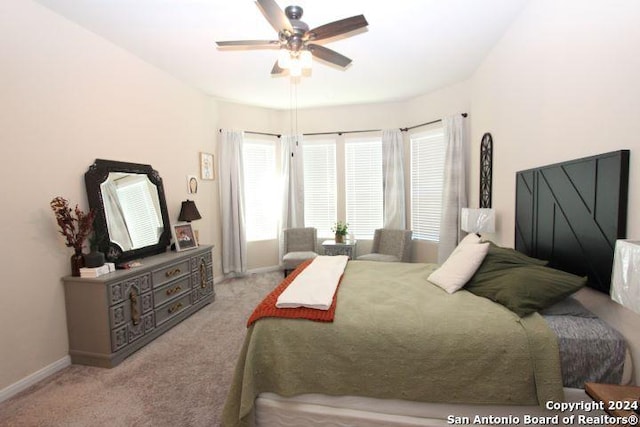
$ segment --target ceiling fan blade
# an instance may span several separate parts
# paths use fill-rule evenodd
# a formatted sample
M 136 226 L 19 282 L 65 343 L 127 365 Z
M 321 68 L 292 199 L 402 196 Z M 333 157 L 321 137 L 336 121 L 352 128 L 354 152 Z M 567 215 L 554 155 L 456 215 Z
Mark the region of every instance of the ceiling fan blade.
M 368 23 L 363 15 L 359 15 L 344 19 L 323 25 L 308 31 L 309 39 L 313 41 L 325 39 L 347 33 L 367 26 Z
M 349 65 L 352 61 L 351 59 L 333 50 L 327 48 L 323 46 L 314 44 L 310 44 L 307 46 L 311 52 L 313 56 L 344 68 Z
M 271 71 L 271 75 L 278 75 L 284 72 L 285 70 L 279 67 L 278 62 L 279 61 L 276 61 Z
M 272 47 L 279 47 L 279 41 L 275 40 L 239 40 L 237 41 L 216 41 L 217 47 L 245 47 L 249 48 Z
M 278 33 L 283 30 L 288 30 L 289 32 L 293 32 L 293 28 L 289 20 L 282 9 L 278 6 L 275 0 L 257 0 L 256 3 L 266 18 L 272 26 Z

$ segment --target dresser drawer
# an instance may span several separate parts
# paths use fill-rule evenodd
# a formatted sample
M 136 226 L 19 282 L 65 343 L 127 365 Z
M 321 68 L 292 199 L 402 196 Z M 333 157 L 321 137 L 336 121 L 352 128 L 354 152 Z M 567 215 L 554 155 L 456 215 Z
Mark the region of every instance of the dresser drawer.
M 112 329 L 116 328 L 129 321 L 132 321 L 132 316 L 131 311 L 133 302 L 129 299 L 121 303 L 110 307 L 110 325 Z M 149 292 L 138 297 L 137 307 L 138 313 L 146 314 L 153 309 L 153 301 L 152 294 Z
M 198 255 L 191 258 L 191 270 L 193 271 L 197 271 L 202 263 L 207 264 L 212 264 L 212 253 L 209 251 L 206 252 Z
M 200 264 L 200 268 L 198 270 L 194 271 L 191 277 L 192 279 L 192 286 L 194 289 L 200 287 L 205 287 L 209 281 L 213 281 L 213 266 L 210 264 L 206 264 L 202 263 L 204 264 Z
M 172 300 L 161 306 L 156 308 L 155 312 L 156 322 L 156 326 L 160 326 L 160 325 L 173 317 L 190 306 L 192 297 L 189 292 L 178 299 Z
M 190 262 L 188 258 L 178 263 L 172 264 L 168 266 L 152 272 L 153 287 L 156 288 L 163 286 L 165 283 L 190 274 Z
M 135 286 L 138 290 L 140 294 L 147 292 L 151 289 L 151 275 L 147 273 L 119 282 L 109 285 L 108 291 L 109 305 L 117 304 L 126 300 L 129 296 L 129 291 L 132 286 Z
M 111 331 L 111 341 L 112 351 L 116 351 L 137 340 L 155 328 L 154 313 L 151 312 L 141 318 L 141 321 L 135 325 L 130 321 L 126 324 Z
M 188 293 L 190 290 L 190 278 L 187 276 L 181 279 L 170 282 L 159 288 L 154 289 L 153 291 L 155 307 L 157 307 L 163 304 L 168 301 L 172 300 L 179 297 L 185 293 Z
M 214 288 L 213 281 L 211 280 L 207 282 L 206 282 L 205 286 L 200 286 L 194 287 L 193 292 L 193 299 L 194 303 L 214 293 Z

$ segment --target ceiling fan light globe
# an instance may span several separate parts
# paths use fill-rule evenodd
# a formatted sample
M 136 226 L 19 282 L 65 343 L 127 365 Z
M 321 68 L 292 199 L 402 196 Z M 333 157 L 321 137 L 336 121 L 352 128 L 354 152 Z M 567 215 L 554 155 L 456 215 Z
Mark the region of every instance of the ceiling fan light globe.
M 290 68 L 292 60 L 289 51 L 285 49 L 281 49 L 279 52 L 278 57 L 278 66 L 283 69 L 287 69 Z
M 290 62 L 290 66 L 289 71 L 291 76 L 293 77 L 297 77 L 301 76 L 302 72 L 302 66 L 300 60 L 293 58 L 292 58 Z
M 300 57 L 301 67 L 304 69 L 310 69 L 312 66 L 312 55 L 310 51 L 306 50 L 305 50 L 300 53 Z

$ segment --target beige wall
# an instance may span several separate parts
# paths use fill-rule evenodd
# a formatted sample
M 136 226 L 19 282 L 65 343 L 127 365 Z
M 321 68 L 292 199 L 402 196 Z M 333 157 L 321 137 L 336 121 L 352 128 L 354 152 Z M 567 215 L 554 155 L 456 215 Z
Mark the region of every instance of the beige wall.
M 68 349 L 61 276 L 68 274 L 70 250 L 60 240 L 48 202 L 58 194 L 87 207 L 82 174 L 96 157 L 152 164 L 163 176 L 171 219 L 176 218 L 181 200 L 187 199 L 185 175 L 198 173 L 198 151 L 216 152 L 218 127 L 281 133 L 290 130 L 289 113 L 211 100 L 89 32 L 27 0 L 5 0 L 0 3 L 0 107 L 0 129 L 3 165 L 0 185 L 5 199 L 0 227 L 4 236 L 20 236 L 6 241 L 2 264 L 5 277 L 0 286 L 5 304 L 0 313 L 0 390 L 65 357 Z M 514 173 L 522 169 L 623 148 L 634 150 L 640 146 L 640 90 L 637 78 L 640 74 L 640 32 L 636 24 L 640 3 L 633 1 L 538 1 L 533 1 L 468 81 L 407 101 L 382 104 L 300 110 L 298 118 L 299 132 L 315 132 L 409 126 L 456 113 L 470 112 L 471 150 L 469 186 L 470 204 L 478 204 L 478 145 L 483 132 L 492 132 L 495 141 L 494 174 L 494 206 L 498 212 L 498 241 L 513 245 Z M 203 242 L 219 244 L 220 228 L 216 181 L 202 181 L 195 199 L 203 218 L 195 224 Z M 640 239 L 640 225 L 632 215 L 640 200 L 640 186 L 636 185 L 640 160 L 631 154 L 629 237 Z M 250 246 L 250 268 L 270 267 L 278 260 L 273 241 Z M 434 247 L 416 246 L 417 259 L 434 260 Z M 216 276 L 220 276 L 219 251 L 216 251 Z
M 505 244 L 514 245 L 515 171 L 620 149 L 631 149 L 628 237 L 640 239 L 640 224 L 634 217 L 640 202 L 640 158 L 637 153 L 640 146 L 640 54 L 640 26 L 636 24 L 640 13 L 640 1 L 572 1 L 533 0 L 487 58 L 472 78 L 472 142 L 473 158 L 471 166 L 472 190 L 478 187 L 478 172 L 479 142 L 484 132 L 491 132 L 494 140 L 493 204 L 497 211 L 498 240 Z M 473 204 L 478 202 L 477 190 L 470 193 Z
M 95 158 L 148 163 L 158 170 L 163 178 L 171 220 L 176 221 L 181 201 L 187 198 L 186 174 L 199 175 L 199 151 L 215 151 L 215 133 L 218 110 L 210 99 L 91 33 L 28 0 L 3 0 L 0 4 L 0 140 L 2 150 L 1 186 L 3 198 L 1 232 L 5 237 L 2 261 L 3 279 L 0 283 L 2 306 L 0 316 L 0 390 L 65 357 L 68 352 L 64 299 L 61 277 L 70 273 L 69 259 L 71 252 L 59 237 L 49 202 L 53 197 L 61 195 L 87 209 L 83 175 Z M 204 219 L 195 223 L 202 241 L 215 243 L 214 232 L 218 211 L 215 181 L 202 182 L 198 194 L 193 196 Z

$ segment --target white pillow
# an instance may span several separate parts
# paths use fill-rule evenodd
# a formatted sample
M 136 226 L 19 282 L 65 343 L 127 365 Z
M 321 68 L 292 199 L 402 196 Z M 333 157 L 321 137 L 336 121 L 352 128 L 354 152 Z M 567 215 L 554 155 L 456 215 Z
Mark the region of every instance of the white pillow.
M 462 288 L 470 279 L 479 267 L 484 259 L 489 249 L 489 243 L 465 244 L 460 243 L 443 264 L 428 277 L 428 280 L 451 294 Z
M 461 240 L 459 244 L 476 244 L 481 242 L 481 237 L 478 235 L 474 233 L 469 233 L 471 234 L 468 234 Z

